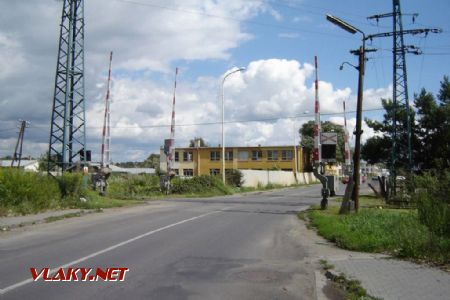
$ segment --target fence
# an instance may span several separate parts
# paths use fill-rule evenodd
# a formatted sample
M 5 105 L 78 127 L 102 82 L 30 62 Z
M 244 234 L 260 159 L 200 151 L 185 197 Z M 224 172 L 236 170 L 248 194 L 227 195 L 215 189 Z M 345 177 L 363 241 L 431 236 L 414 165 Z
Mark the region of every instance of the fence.
M 280 171 L 258 170 L 239 170 L 242 172 L 244 181 L 243 186 L 248 187 L 257 187 L 258 184 L 264 186 L 268 184 L 275 184 L 287 186 L 294 184 L 304 184 L 317 183 L 318 181 L 312 173 L 298 173 L 294 177 L 294 173 L 289 171 Z

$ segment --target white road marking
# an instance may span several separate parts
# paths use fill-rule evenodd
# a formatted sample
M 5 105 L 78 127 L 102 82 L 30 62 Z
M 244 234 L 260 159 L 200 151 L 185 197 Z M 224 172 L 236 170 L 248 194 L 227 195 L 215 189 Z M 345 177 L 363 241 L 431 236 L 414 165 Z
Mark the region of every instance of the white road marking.
M 188 222 L 193 221 L 206 216 L 217 213 L 221 212 L 229 208 L 229 207 L 220 210 L 211 212 L 177 222 L 154 230 L 145 233 L 132 238 L 109 247 L 78 259 L 63 265 L 54 268 L 49 271 L 49 274 L 55 273 L 58 269 L 62 268 L 66 268 L 80 263 L 92 258 L 133 242 L 156 233 Z M 0 295 L 4 294 L 34 281 L 30 278 L 6 287 L 0 290 Z

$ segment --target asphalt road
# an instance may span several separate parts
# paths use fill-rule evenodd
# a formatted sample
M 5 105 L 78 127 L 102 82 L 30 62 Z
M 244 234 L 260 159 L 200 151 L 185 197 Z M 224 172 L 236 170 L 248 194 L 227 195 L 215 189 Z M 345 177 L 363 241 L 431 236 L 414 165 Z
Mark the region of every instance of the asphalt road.
M 133 299 L 315 299 L 314 267 L 308 258 L 311 254 L 304 245 L 307 241 L 300 233 L 296 212 L 320 201 L 320 186 L 314 186 L 260 193 L 203 199 L 174 199 L 163 201 L 153 201 L 141 206 L 110 210 L 96 214 L 28 227 L 22 230 L 0 234 L 0 299 Z M 123 282 L 56 282 L 32 281 L 29 267 L 42 268 L 57 268 L 63 266 L 92 268 L 121 267 L 129 269 Z

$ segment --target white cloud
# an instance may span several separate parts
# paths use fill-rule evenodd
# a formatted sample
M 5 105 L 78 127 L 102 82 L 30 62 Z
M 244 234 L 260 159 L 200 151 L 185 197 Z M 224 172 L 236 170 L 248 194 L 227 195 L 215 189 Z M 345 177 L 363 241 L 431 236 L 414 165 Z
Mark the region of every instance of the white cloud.
M 145 159 L 150 152 L 157 152 L 164 139 L 169 137 L 173 89 L 172 75 L 174 62 L 229 60 L 233 49 L 253 37 L 242 29 L 239 20 L 244 21 L 264 13 L 280 20 L 282 16 L 262 2 L 241 0 L 231 1 L 175 0 L 160 6 L 144 1 L 139 5 L 124 1 L 86 1 L 86 111 L 88 146 L 96 159 L 99 153 L 103 121 L 106 75 L 109 51 L 114 50 L 112 100 L 111 111 L 112 157 L 114 161 Z M 32 126 L 26 134 L 24 151 L 37 156 L 46 150 L 48 137 L 56 57 L 61 3 L 51 0 L 29 3 L 14 1 L 0 3 L 0 10 L 12 13 L 0 21 L 0 113 L 3 126 L 15 126 L 18 118 L 32 120 Z M 249 62 L 245 71 L 230 75 L 225 84 L 225 121 L 260 120 L 256 122 L 226 123 L 226 145 L 292 145 L 297 129 L 306 118 L 298 119 L 295 131 L 293 120 L 285 117 L 302 116 L 304 111 L 314 112 L 314 67 L 308 63 L 283 59 L 263 59 Z M 186 146 L 194 136 L 201 136 L 213 145 L 221 144 L 221 103 L 218 94 L 221 81 L 220 76 L 200 76 L 196 78 L 184 78 L 181 70 L 177 92 L 176 125 L 210 123 L 206 125 L 176 126 L 176 146 Z M 320 96 L 322 113 L 333 113 L 342 111 L 342 99 L 348 99 L 349 110 L 355 107 L 356 97 L 350 88 L 336 89 L 331 83 L 320 81 Z M 379 97 L 390 94 L 388 89 L 366 90 L 365 107 L 379 106 Z M 12 131 L 0 132 L 1 149 L 13 149 L 16 133 Z
M 10 35 L 5 33 L 0 32 L 0 80 L 8 77 L 14 74 L 19 70 L 23 70 L 26 65 L 26 61 L 23 54 L 21 50 L 21 46 L 19 41 Z
M 135 70 L 146 69 L 169 72 L 169 64 L 174 60 L 228 59 L 230 55 L 229 51 L 252 37 L 241 30 L 239 20 L 245 20 L 252 17 L 265 10 L 266 6 L 263 2 L 251 1 L 224 1 L 178 0 L 172 1 L 168 4 L 156 4 L 143 1 L 112 1 L 103 0 L 86 2 L 87 35 L 87 47 L 92 44 L 90 50 L 99 55 L 113 49 L 119 61 L 116 67 Z M 98 11 L 102 11 L 102 18 L 98 18 Z

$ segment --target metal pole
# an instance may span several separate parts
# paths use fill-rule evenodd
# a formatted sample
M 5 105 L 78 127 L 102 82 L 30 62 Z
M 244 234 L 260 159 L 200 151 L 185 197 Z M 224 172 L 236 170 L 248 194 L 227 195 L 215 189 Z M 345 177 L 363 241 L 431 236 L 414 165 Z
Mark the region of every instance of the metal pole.
M 354 188 L 352 198 L 355 204 L 355 211 L 358 212 L 359 206 L 359 199 L 360 177 L 360 154 L 361 150 L 362 118 L 363 87 L 364 74 L 365 64 L 365 40 L 363 37 L 363 44 L 359 51 L 359 72 L 358 87 L 357 110 L 356 120 L 355 139 L 354 167 Z
M 238 72 L 245 70 L 246 69 L 242 67 L 228 73 L 223 77 L 221 88 L 222 87 L 221 99 L 222 101 L 222 108 L 221 133 L 221 137 L 222 145 L 221 143 L 222 151 L 221 159 L 222 163 L 222 179 L 224 184 L 226 184 L 225 171 L 225 147 L 224 126 L 224 85 L 226 78 L 235 73 Z
M 105 108 L 103 128 L 102 137 L 101 160 L 101 167 L 109 167 L 110 159 L 110 92 L 111 74 L 111 70 L 113 51 L 110 52 L 109 67 L 107 83 L 107 91 L 105 99 Z
M 221 134 L 221 140 L 222 152 L 221 156 L 222 164 L 222 180 L 224 184 L 226 184 L 225 171 L 225 147 L 224 142 L 225 144 L 224 131 L 224 84 L 225 80 L 230 73 L 223 78 L 222 85 L 222 107 Z
M 296 180 L 297 178 L 298 164 L 297 157 L 297 153 L 296 136 L 296 132 L 295 128 L 296 120 L 294 117 L 293 122 L 293 136 L 294 154 L 294 161 L 295 159 L 294 166 L 294 176 Z

